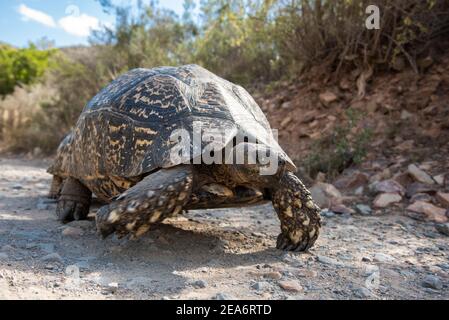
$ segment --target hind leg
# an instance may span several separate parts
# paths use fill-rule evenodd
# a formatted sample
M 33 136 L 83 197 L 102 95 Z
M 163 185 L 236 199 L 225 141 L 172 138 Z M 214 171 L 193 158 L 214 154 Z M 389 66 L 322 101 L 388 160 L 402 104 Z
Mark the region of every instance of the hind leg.
M 75 220 L 81 220 L 86 219 L 88 214 L 92 196 L 92 192 L 85 186 L 79 181 L 73 178 L 69 177 L 64 181 L 63 185 L 58 202 L 56 210 L 57 215 L 59 220 L 65 223 Z
M 120 237 L 130 234 L 135 237 L 139 237 L 149 230 L 151 224 L 162 221 L 164 218 L 175 215 L 181 212 L 183 208 L 190 198 L 192 188 L 193 176 L 191 166 L 178 166 L 168 169 L 162 169 L 146 177 L 134 186 L 115 199 L 111 204 L 101 207 L 98 211 L 96 217 L 97 230 L 101 234 L 103 238 L 114 232 Z

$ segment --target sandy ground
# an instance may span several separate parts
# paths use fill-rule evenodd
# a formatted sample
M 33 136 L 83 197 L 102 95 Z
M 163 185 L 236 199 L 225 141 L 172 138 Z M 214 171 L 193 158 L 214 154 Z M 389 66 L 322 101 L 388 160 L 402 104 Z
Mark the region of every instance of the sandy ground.
M 51 178 L 45 171 L 46 162 L 3 158 L 0 162 L 0 298 L 5 299 L 250 299 L 449 299 L 449 242 L 447 237 L 437 232 L 433 226 L 395 213 L 375 217 L 335 215 L 325 218 L 321 236 L 310 252 L 303 254 L 281 252 L 274 248 L 279 224 L 271 205 L 233 209 L 193 211 L 156 227 L 144 237 L 134 241 L 112 237 L 102 241 L 96 234 L 93 220 L 61 225 L 54 215 L 55 204 L 45 198 Z M 91 209 L 92 216 L 98 206 Z

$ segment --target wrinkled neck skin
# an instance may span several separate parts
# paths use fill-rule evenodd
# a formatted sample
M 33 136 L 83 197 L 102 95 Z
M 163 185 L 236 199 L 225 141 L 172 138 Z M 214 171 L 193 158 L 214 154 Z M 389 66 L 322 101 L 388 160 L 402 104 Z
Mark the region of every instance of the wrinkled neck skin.
M 277 189 L 280 180 L 287 170 L 285 162 L 281 161 L 275 174 L 269 175 L 262 175 L 260 169 L 260 165 L 254 164 L 242 164 L 238 165 L 234 164 L 218 164 L 206 165 L 202 164 L 198 165 L 194 165 L 194 189 L 198 189 L 207 184 L 216 183 L 227 187 L 233 189 L 239 186 L 244 186 L 257 189 L 264 193 L 267 193 L 268 199 L 272 189 Z

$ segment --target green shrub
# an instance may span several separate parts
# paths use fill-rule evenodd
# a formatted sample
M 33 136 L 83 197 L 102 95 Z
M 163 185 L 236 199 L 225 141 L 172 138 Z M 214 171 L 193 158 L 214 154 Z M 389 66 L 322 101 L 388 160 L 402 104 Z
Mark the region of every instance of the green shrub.
M 55 53 L 55 50 L 38 50 L 35 45 L 31 44 L 28 48 L 21 49 L 17 49 L 7 45 L 0 45 L 0 95 L 5 95 L 13 92 L 16 85 L 26 85 L 34 83 L 42 76 L 49 66 L 50 57 Z

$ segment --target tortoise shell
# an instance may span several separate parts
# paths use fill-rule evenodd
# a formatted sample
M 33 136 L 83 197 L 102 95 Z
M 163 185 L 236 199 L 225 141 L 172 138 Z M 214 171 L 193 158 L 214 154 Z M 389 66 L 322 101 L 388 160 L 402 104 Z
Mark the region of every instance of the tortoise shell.
M 170 156 L 175 142 L 171 141 L 170 136 L 175 129 L 185 129 L 191 133 L 196 123 L 207 129 L 223 133 L 222 147 L 226 146 L 237 134 L 242 132 L 281 153 L 290 161 L 275 140 L 266 138 L 272 137 L 270 126 L 265 116 L 249 93 L 241 87 L 225 80 L 197 65 L 186 65 L 178 67 L 161 67 L 150 69 L 141 68 L 132 70 L 114 80 L 97 94 L 84 108 L 74 128 L 60 144 L 55 161 L 48 171 L 53 174 L 65 177 L 69 176 L 79 179 L 99 197 L 108 200 L 124 191 L 141 179 L 142 175 L 158 169 L 178 165 L 182 162 Z M 208 143 L 202 141 L 203 146 Z

